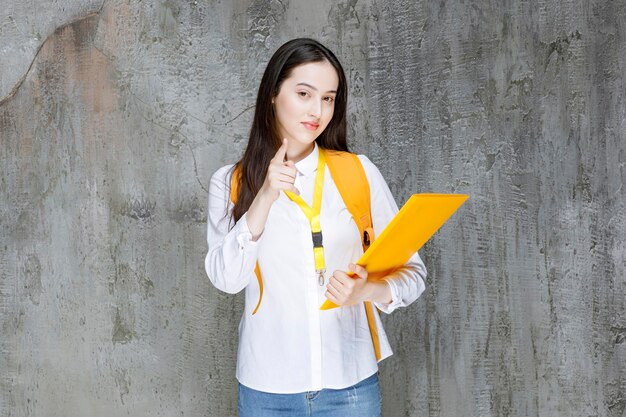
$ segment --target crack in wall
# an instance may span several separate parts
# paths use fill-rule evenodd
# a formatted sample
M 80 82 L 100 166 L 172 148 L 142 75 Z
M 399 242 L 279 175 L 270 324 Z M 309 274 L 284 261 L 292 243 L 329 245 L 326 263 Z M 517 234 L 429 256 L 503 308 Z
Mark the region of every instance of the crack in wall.
M 28 76 L 31 72 L 44 46 L 57 34 L 66 28 L 80 22 L 91 18 L 95 16 L 100 17 L 106 1 L 103 1 L 98 10 L 89 13 L 62 25 L 56 28 L 38 47 L 26 71 L 7 95 L 0 100 L 0 108 L 12 100 L 23 85 Z M 189 149 L 193 160 L 195 176 L 198 183 L 204 192 L 208 192 L 208 187 L 203 184 L 199 177 L 197 161 L 193 148 L 189 142 L 189 138 L 180 132 L 168 128 L 147 117 L 140 112 L 140 116 L 149 123 L 177 136 L 181 137 Z M 178 109 L 187 115 L 203 124 L 208 128 L 212 125 L 210 123 L 189 112 L 184 109 Z M 97 46 L 92 44 L 91 47 L 109 61 L 113 61 L 108 55 Z M 141 99 L 133 92 L 129 89 L 126 91 L 136 100 L 142 103 L 146 106 L 150 105 Z M 233 121 L 255 106 L 250 106 L 223 125 L 233 122 Z
M 19 79 L 15 85 L 6 96 L 0 99 L 0 107 L 4 106 L 7 103 L 15 96 L 30 73 L 43 47 L 53 36 L 67 27 L 79 22 L 90 18 L 94 16 L 100 16 L 106 2 L 104 0 L 97 11 L 91 12 L 58 27 L 39 45 L 28 67 L 23 76 Z
M 252 109 L 255 108 L 255 105 L 251 105 L 243 110 L 234 117 L 227 121 L 223 123 L 215 123 L 212 125 L 217 126 L 226 126 L 231 123 L 238 119 L 240 117 L 247 112 Z

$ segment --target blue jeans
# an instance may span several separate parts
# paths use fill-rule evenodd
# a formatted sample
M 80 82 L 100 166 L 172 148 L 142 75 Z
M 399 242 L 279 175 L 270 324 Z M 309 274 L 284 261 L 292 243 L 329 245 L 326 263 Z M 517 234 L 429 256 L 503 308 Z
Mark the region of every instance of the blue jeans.
M 352 386 L 342 389 L 325 389 L 293 394 L 277 394 L 258 391 L 239 384 L 239 394 L 238 401 L 239 417 L 276 417 L 280 416 L 299 417 L 315 417 L 319 416 L 330 417 L 381 417 L 381 397 L 377 372 L 371 376 Z

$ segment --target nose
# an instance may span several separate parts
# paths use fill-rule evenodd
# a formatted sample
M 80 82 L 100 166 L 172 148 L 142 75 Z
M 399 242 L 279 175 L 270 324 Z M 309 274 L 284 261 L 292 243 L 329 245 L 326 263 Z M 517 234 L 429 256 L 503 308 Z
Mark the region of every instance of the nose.
M 309 110 L 309 115 L 311 116 L 319 119 L 321 117 L 322 107 L 322 101 L 320 100 L 311 100 L 311 102 Z

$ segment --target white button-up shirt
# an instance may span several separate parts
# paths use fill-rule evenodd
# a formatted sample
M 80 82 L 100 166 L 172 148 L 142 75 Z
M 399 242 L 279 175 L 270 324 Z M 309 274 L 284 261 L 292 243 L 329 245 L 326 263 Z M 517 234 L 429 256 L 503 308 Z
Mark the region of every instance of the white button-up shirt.
M 364 306 L 360 304 L 323 311 L 319 308 L 326 299 L 324 294 L 330 277 L 335 270 L 348 271 L 348 263 L 355 263 L 363 253 L 359 231 L 344 203 L 326 166 L 320 217 L 326 267 L 324 287 L 319 285 L 315 267 L 310 223 L 300 208 L 283 193 L 272 205 L 263 231 L 258 241 L 253 241 L 245 215 L 229 230 L 233 205 L 230 199 L 232 165 L 221 167 L 210 181 L 208 207 L 208 251 L 205 261 L 206 273 L 215 287 L 231 294 L 245 289 L 245 307 L 239 326 L 239 341 L 236 376 L 240 383 L 253 389 L 274 393 L 292 393 L 320 390 L 324 388 L 340 389 L 353 385 L 376 372 L 378 368 Z M 389 313 L 398 307 L 405 306 L 416 300 L 425 288 L 426 269 L 417 252 L 405 266 L 385 278 L 391 290 L 392 300 L 389 304 L 374 303 L 382 312 Z M 358 155 L 370 184 L 372 221 L 375 235 L 379 235 L 399 210 L 385 181 L 377 168 L 366 156 Z M 318 159 L 318 149 L 316 144 L 314 151 L 296 164 L 297 174 L 295 184 L 307 204 L 311 205 Z M 381 360 L 393 354 L 377 312 L 374 308 L 380 343 Z M 256 314 L 251 315 L 258 302 L 260 289 L 254 270 L 257 259 L 262 273 L 264 291 L 261 304 Z

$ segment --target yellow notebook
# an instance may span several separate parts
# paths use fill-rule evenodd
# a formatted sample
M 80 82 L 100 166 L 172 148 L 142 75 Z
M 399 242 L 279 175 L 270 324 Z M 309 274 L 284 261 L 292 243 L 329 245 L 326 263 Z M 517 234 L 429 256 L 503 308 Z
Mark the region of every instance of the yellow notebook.
M 368 270 L 368 280 L 379 280 L 405 264 L 413 254 L 419 250 L 423 245 L 470 196 L 463 194 L 414 194 L 410 198 L 368 249 L 356 263 Z M 339 307 L 327 299 L 320 309 L 324 310 Z

